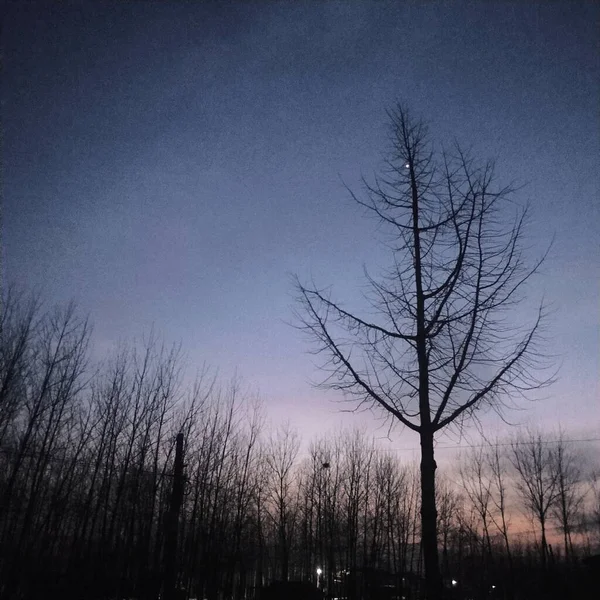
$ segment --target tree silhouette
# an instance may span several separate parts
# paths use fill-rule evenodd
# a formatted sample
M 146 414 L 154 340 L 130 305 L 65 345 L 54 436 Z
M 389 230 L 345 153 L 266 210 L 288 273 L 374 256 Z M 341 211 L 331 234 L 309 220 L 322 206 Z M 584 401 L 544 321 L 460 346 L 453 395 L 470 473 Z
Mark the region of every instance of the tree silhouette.
M 546 443 L 541 433 L 529 430 L 515 439 L 511 446 L 511 460 L 517 474 L 516 488 L 523 501 L 524 505 L 533 518 L 537 520 L 540 526 L 541 540 L 540 549 L 542 569 L 546 569 L 549 557 L 549 545 L 547 539 L 547 526 L 548 518 L 558 498 L 558 474 L 553 449 Z
M 405 426 L 419 434 L 421 449 L 422 538 L 428 599 L 441 598 L 442 588 L 438 559 L 436 519 L 434 435 L 451 424 L 460 424 L 484 406 L 503 409 L 510 399 L 545 383 L 534 376 L 543 311 L 541 304 L 530 324 L 516 323 L 514 309 L 523 298 L 523 287 L 538 269 L 543 258 L 529 265 L 524 253 L 523 238 L 527 212 L 512 202 L 514 188 L 496 186 L 493 161 L 479 163 L 456 144 L 452 152 L 435 151 L 424 122 L 412 120 L 407 109 L 399 104 L 390 113 L 392 148 L 383 173 L 371 183 L 364 180 L 365 197 L 351 196 L 390 233 L 391 266 L 377 278 L 365 272 L 369 291 L 364 296 L 370 306 L 362 316 L 333 300 L 327 290 L 297 281 L 299 325 L 316 345 L 314 352 L 324 357 L 322 366 L 328 374 L 321 385 L 343 391 L 360 404 L 379 406 Z

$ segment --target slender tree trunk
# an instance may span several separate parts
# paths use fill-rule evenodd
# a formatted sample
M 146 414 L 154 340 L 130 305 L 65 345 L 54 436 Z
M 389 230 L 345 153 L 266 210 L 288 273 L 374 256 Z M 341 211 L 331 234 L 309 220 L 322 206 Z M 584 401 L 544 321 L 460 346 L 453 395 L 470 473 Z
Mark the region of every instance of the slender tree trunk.
M 282 519 L 279 530 L 280 543 L 282 555 L 281 574 L 281 581 L 287 582 L 289 578 L 289 550 L 288 545 L 289 543 L 286 534 L 284 516 L 279 517 Z
M 548 550 L 546 534 L 545 516 L 541 515 L 540 514 L 541 537 L 541 551 L 542 569 L 545 571 L 547 567 L 547 560 Z
M 263 567 L 264 559 L 264 542 L 262 522 L 262 510 L 261 493 L 259 489 L 257 496 L 257 536 L 258 540 L 257 561 L 256 570 L 255 587 L 257 590 L 256 598 L 260 599 L 264 581 L 264 571 Z
M 176 596 L 176 592 L 178 569 L 177 555 L 179 515 L 184 493 L 183 456 L 183 433 L 178 433 L 176 441 L 176 450 L 173 477 L 173 486 L 169 510 L 165 530 L 164 555 L 164 565 L 163 596 L 165 600 L 173 600 Z
M 433 432 L 429 431 L 421 431 L 421 488 L 422 500 L 421 511 L 422 545 L 426 579 L 426 600 L 440 600 L 442 596 L 442 588 L 439 567 L 437 539 L 437 514 L 435 494 L 435 471 L 437 467 L 434 457 Z

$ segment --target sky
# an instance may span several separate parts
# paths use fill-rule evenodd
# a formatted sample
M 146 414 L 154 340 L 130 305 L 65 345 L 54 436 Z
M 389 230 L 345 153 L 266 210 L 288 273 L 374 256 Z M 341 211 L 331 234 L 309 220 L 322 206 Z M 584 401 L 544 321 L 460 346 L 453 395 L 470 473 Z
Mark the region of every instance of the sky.
M 549 303 L 548 349 L 559 358 L 559 379 L 542 400 L 508 416 L 512 422 L 534 424 L 551 429 L 561 425 L 575 438 L 600 437 L 599 341 L 600 293 L 600 112 L 599 4 L 591 2 L 239 2 L 23 2 L 7 2 L 2 25 L 3 57 L 2 109 L 3 137 L 2 280 L 40 291 L 49 302 L 75 301 L 94 323 L 94 348 L 103 354 L 121 340 L 139 339 L 153 328 L 169 342 L 181 342 L 191 370 L 206 362 L 227 378 L 236 373 L 263 398 L 269 417 L 276 423 L 288 419 L 305 437 L 353 425 L 388 435 L 378 415 L 340 413 L 339 396 L 310 385 L 321 376 L 307 340 L 291 327 L 293 302 L 292 273 L 332 287 L 337 297 L 352 302 L 361 293 L 363 267 L 385 263 L 387 255 L 375 228 L 350 201 L 344 183 L 358 191 L 360 176 L 370 176 L 381 167 L 388 140 L 386 110 L 400 100 L 428 121 L 433 139 L 443 142 L 456 139 L 483 158 L 496 157 L 499 180 L 522 183 L 519 199 L 530 202 L 533 216 L 528 235 L 533 254 L 541 254 L 554 236 L 551 254 L 528 293 Z M 410 453 L 419 444 L 415 434 L 398 429 L 389 443 Z M 491 415 L 483 421 L 488 430 L 502 435 L 507 427 Z M 454 445 L 462 440 L 443 438 L 441 444 Z

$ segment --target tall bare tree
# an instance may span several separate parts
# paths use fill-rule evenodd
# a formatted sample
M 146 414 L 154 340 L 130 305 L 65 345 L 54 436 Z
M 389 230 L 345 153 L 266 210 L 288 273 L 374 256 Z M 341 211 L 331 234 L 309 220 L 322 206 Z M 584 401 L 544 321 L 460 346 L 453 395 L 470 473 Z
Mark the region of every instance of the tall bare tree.
M 492 504 L 492 483 L 485 459 L 485 447 L 475 447 L 463 457 L 459 469 L 462 486 L 471 505 L 480 519 L 482 531 L 482 553 L 483 563 L 486 564 L 486 559 L 492 555 L 491 538 L 490 531 Z
M 282 581 L 287 581 L 289 576 L 290 548 L 295 522 L 293 499 L 294 489 L 293 469 L 299 449 L 300 439 L 297 433 L 288 424 L 284 424 L 271 439 L 266 456 L 266 464 L 268 468 L 271 481 L 270 514 L 276 529 L 281 559 L 280 575 Z
M 436 524 L 434 434 L 453 424 L 459 424 L 484 406 L 502 409 L 510 399 L 542 384 L 534 375 L 536 348 L 543 312 L 541 305 L 529 325 L 516 321 L 515 307 L 523 298 L 523 288 L 542 262 L 527 263 L 522 243 L 527 212 L 512 201 L 514 188 L 496 185 L 494 164 L 490 161 L 480 163 L 457 146 L 451 153 L 434 149 L 424 122 L 412 120 L 406 108 L 399 105 L 389 112 L 392 148 L 382 174 L 371 183 L 364 181 L 365 197 L 351 196 L 380 222 L 389 235 L 391 266 L 377 278 L 367 273 L 367 308 L 361 313 L 344 307 L 322 288 L 297 281 L 299 326 L 306 331 L 316 347 L 328 375 L 322 385 L 341 390 L 358 402 L 381 407 L 402 424 L 419 435 L 421 448 L 422 536 L 428 599 L 438 599 L 442 593 L 438 556 Z
M 486 453 L 486 460 L 491 476 L 491 496 L 494 509 L 490 515 L 493 522 L 502 539 L 505 550 L 509 576 L 508 583 L 508 597 L 512 597 L 514 585 L 514 570 L 512 554 L 509 536 L 510 518 L 508 514 L 507 505 L 509 491 L 507 458 L 500 448 L 499 442 L 497 441 L 488 447 Z
M 596 472 L 589 473 L 590 492 L 589 507 L 588 505 L 586 513 L 582 518 L 585 528 L 592 531 L 596 544 L 600 549 L 600 473 Z
M 583 456 L 568 444 L 561 429 L 552 456 L 557 482 L 557 501 L 554 507 L 553 516 L 559 524 L 563 534 L 565 556 L 566 562 L 571 562 L 573 555 L 573 544 L 572 535 L 578 515 L 583 507 L 586 491 L 583 485 L 584 475 L 582 467 L 584 460 Z
M 549 556 L 549 551 L 547 539 L 547 528 L 548 518 L 558 498 L 558 475 L 553 451 L 548 442 L 543 438 L 542 434 L 529 430 L 515 439 L 511 446 L 511 461 L 517 473 L 516 488 L 522 499 L 527 510 L 540 525 L 541 541 L 540 552 L 542 567 L 546 568 Z

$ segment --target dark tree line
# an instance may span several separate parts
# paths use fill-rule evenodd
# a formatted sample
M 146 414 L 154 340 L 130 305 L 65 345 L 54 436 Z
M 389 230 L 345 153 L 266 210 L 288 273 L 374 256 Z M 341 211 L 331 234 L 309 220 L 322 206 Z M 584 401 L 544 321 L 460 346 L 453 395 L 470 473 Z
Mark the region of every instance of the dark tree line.
M 99 365 L 90 360 L 90 327 L 72 306 L 53 310 L 11 290 L 3 295 L 0 325 L 0 598 L 6 599 L 50 597 L 73 598 L 157 598 L 163 584 L 165 561 L 165 519 L 171 498 L 175 436 L 184 433 L 184 499 L 178 524 L 176 585 L 190 598 L 259 598 L 263 587 L 276 580 L 309 580 L 333 597 L 376 598 L 393 588 L 409 599 L 422 592 L 423 556 L 421 538 L 419 471 L 356 431 L 318 439 L 305 449 L 291 426 L 268 432 L 262 405 L 235 382 L 223 386 L 205 370 L 192 385 L 186 384 L 178 347 L 166 347 L 151 335 L 144 345 L 118 348 Z M 494 584 L 507 597 L 533 597 L 524 595 L 553 565 L 581 570 L 581 558 L 597 549 L 600 540 L 599 489 L 567 441 L 549 444 L 544 436 L 531 434 L 500 446 L 492 444 L 461 460 L 460 474 L 437 485 L 438 541 L 444 585 L 449 594 L 488 598 Z M 521 515 L 530 515 L 535 526 L 525 539 L 515 533 Z

